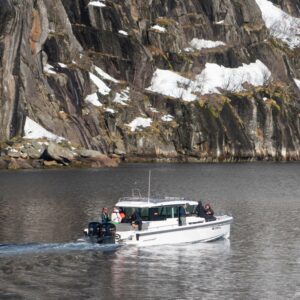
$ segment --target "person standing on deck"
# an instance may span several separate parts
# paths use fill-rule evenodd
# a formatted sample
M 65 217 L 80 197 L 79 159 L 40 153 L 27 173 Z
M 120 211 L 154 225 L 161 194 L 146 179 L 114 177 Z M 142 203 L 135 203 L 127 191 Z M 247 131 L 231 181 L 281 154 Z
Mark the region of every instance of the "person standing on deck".
M 203 206 L 201 201 L 199 199 L 198 204 L 195 211 L 196 211 L 198 217 L 205 218 L 206 218 L 206 212 Z
M 178 212 L 179 216 L 178 221 L 179 219 L 179 226 L 185 225 L 185 220 L 186 212 L 184 207 L 182 206 L 180 206 Z

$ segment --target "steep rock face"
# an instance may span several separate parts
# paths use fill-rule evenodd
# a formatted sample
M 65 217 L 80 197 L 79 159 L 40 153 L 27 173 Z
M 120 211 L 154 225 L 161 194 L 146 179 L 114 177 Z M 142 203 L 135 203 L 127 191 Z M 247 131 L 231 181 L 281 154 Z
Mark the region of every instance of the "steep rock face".
M 128 0 L 102 1 L 92 6 L 89 0 L 2 0 L 0 6 L 0 141 L 24 135 L 25 117 L 29 117 L 50 131 L 69 140 L 74 144 L 112 154 L 125 155 L 130 159 L 227 160 L 244 159 L 300 159 L 300 154 L 300 93 L 294 79 L 300 79 L 299 48 L 291 49 L 280 40 L 271 37 L 262 17 L 261 11 L 255 0 L 170 0 Z M 255 62 L 258 58 L 272 72 L 272 80 L 266 77 L 263 88 L 245 84 L 245 90 L 222 90 L 222 94 L 206 94 L 196 93 L 197 98 L 189 103 L 181 97 L 175 98 L 147 90 L 156 69 L 171 70 L 191 80 L 205 69 L 208 62 L 231 68 Z M 188 51 L 194 38 L 224 42 L 223 46 Z M 299 17 L 296 0 L 272 1 L 292 16 Z M 128 126 L 138 117 L 151 120 L 151 126 Z M 98 68 L 112 76 L 103 75 Z

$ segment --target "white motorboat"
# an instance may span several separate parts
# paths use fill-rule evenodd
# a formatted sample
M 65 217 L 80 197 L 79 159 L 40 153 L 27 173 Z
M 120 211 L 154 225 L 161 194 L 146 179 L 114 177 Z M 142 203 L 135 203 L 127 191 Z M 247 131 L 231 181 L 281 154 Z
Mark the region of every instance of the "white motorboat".
M 194 212 L 198 203 L 195 201 L 174 197 L 167 197 L 160 199 L 156 198 L 130 197 L 126 197 L 120 199 L 115 206 L 121 211 L 125 212 L 125 217 L 120 224 L 116 224 L 116 239 L 118 243 L 141 246 L 169 244 L 175 244 L 213 241 L 222 238 L 230 238 L 230 225 L 234 219 L 230 216 L 225 215 L 219 216 L 215 216 L 214 220 L 208 221 L 204 218 L 198 217 Z M 135 213 L 139 216 L 139 220 L 134 222 L 130 217 Z M 185 215 L 180 217 L 180 210 L 184 207 L 185 211 Z M 132 227 L 132 223 L 139 224 Z

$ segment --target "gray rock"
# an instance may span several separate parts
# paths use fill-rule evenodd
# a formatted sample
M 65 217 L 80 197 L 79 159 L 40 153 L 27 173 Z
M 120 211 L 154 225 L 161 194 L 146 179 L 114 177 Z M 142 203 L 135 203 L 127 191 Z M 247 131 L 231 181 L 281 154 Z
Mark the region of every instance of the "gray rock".
M 72 151 L 57 144 L 53 142 L 51 142 L 47 148 L 47 150 L 46 151 L 48 156 L 54 160 L 58 161 L 59 162 L 72 162 L 70 161 L 74 160 L 75 156 Z
M 19 164 L 18 164 L 16 159 L 12 158 L 11 159 L 11 160 L 8 164 L 8 169 L 12 170 L 16 170 L 21 168 L 20 167 Z
M 5 149 L 1 149 L 0 152 L 0 156 L 7 156 L 8 151 Z
M 17 150 L 12 149 L 8 151 L 8 156 L 13 158 L 17 158 L 21 157 L 21 152 Z
M 79 151 L 79 155 L 84 158 L 101 159 L 106 158 L 104 157 L 108 157 L 107 156 L 100 152 L 95 150 L 84 149 L 80 149 Z
M 40 149 L 30 148 L 28 149 L 26 149 L 28 156 L 33 159 L 38 159 L 40 158 L 44 151 L 44 149 Z
M 41 160 L 35 159 L 33 161 L 32 159 L 31 165 L 34 167 L 32 168 L 39 169 L 43 167 L 43 162 L 45 161 Z
M 0 169 L 7 169 L 8 164 L 7 161 L 1 158 L 0 159 Z
M 20 158 L 19 159 L 11 158 L 11 160 L 8 165 L 8 169 L 14 170 L 21 169 L 31 169 L 33 168 L 29 163 L 27 160 L 24 160 Z

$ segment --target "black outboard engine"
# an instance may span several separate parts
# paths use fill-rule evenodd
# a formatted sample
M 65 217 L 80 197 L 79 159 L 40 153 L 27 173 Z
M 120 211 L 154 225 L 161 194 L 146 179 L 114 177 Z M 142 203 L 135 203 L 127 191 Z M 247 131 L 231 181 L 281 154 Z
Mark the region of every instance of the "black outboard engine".
M 88 230 L 87 235 L 90 238 L 91 242 L 98 243 L 115 243 L 116 227 L 114 224 L 108 223 L 104 223 L 102 224 L 98 222 L 90 222 L 88 226 Z

